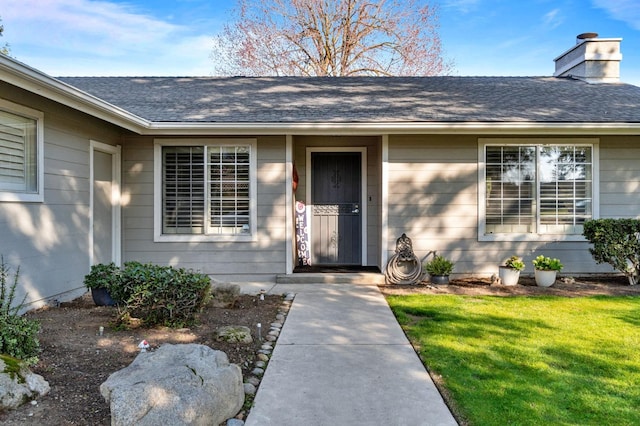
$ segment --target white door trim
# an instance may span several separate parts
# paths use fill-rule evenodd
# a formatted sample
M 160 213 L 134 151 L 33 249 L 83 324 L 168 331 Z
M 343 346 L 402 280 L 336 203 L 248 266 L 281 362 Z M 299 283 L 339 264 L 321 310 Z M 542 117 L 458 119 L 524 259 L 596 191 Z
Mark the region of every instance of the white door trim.
M 311 224 L 310 210 L 311 204 L 311 154 L 314 152 L 329 152 L 344 153 L 355 152 L 361 154 L 361 237 L 361 266 L 368 266 L 367 253 L 367 233 L 368 213 L 367 190 L 367 147 L 306 147 L 305 187 L 307 210 L 307 222 L 309 225 L 309 241 L 313 241 L 312 235 L 313 231 Z M 311 251 L 314 248 L 310 247 Z M 313 253 L 311 257 L 313 260 Z
M 388 219 L 389 215 L 389 150 L 389 135 L 385 133 L 382 138 L 381 163 L 382 161 L 381 174 L 381 234 L 380 261 L 381 263 L 380 268 L 382 272 L 385 272 L 389 256 L 388 248 L 389 240 L 388 229 L 389 223 Z
M 90 265 L 94 265 L 94 188 L 94 152 L 97 151 L 112 155 L 112 190 L 111 199 L 113 208 L 112 213 L 112 260 L 118 267 L 121 263 L 121 163 L 121 145 L 114 146 L 92 140 L 90 142 L 90 157 L 89 161 L 90 167 L 90 199 L 89 220 L 90 224 L 89 233 L 89 239 Z
M 294 215 L 295 203 L 292 185 L 293 185 L 293 136 L 289 134 L 286 137 L 286 153 L 285 166 L 286 178 L 285 182 L 286 188 L 285 196 L 286 202 L 285 221 L 286 225 L 285 232 L 286 249 L 285 274 L 292 274 L 294 268 L 293 263 L 295 247 L 293 242 L 295 237 L 294 232 Z

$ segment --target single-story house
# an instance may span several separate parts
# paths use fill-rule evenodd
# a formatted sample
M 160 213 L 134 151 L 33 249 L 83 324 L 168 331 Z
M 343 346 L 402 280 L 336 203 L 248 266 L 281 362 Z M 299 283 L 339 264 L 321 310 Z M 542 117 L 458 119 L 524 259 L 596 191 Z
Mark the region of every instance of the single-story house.
M 589 218 L 640 217 L 640 87 L 619 83 L 620 40 L 589 34 L 557 58 L 554 77 L 366 77 L 332 78 L 271 77 L 257 78 L 169 77 L 53 77 L 0 54 L 0 253 L 8 265 L 20 267 L 20 288 L 36 306 L 52 299 L 66 300 L 84 292 L 83 277 L 94 263 L 136 260 L 191 268 L 225 281 L 274 282 L 278 276 L 294 274 L 303 265 L 345 265 L 383 271 L 396 246 L 396 239 L 406 232 L 419 258 L 433 249 L 456 262 L 456 274 L 491 275 L 510 254 L 522 255 L 532 273 L 531 259 L 540 253 L 562 259 L 567 275 L 611 272 L 610 267 L 594 263 L 582 234 L 582 223 Z

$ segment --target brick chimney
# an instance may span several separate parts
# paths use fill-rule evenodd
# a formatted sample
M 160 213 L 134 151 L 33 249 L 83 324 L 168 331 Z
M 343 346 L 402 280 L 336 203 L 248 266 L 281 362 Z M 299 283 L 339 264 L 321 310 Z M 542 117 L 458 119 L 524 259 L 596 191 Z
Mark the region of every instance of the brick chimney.
M 590 83 L 615 83 L 620 81 L 620 62 L 622 58 L 620 47 L 621 38 L 598 38 L 598 33 L 584 33 L 577 36 L 577 40 L 576 45 L 559 56 L 554 59 L 555 63 L 555 71 L 554 76 L 559 77 L 570 77 L 580 79 Z

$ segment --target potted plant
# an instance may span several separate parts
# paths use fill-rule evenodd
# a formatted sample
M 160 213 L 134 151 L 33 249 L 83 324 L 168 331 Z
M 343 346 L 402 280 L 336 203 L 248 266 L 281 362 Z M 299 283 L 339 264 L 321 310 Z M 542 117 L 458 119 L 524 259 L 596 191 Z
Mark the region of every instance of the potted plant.
M 535 281 L 538 286 L 547 287 L 551 286 L 556 281 L 557 272 L 562 270 L 563 266 L 559 259 L 547 257 L 543 255 L 540 255 L 533 260 L 533 264 L 535 269 Z
M 440 255 L 435 255 L 430 261 L 426 263 L 424 269 L 429 274 L 430 278 L 430 282 L 434 284 L 449 284 L 449 276 L 453 270 L 454 266 L 454 262 L 451 261 Z
M 91 292 L 94 303 L 98 306 L 114 306 L 118 303 L 111 297 L 111 290 L 116 283 L 120 270 L 113 262 L 108 264 L 96 264 L 91 266 L 90 273 L 84 277 L 84 284 Z
M 518 284 L 520 273 L 525 268 L 525 264 L 522 259 L 522 258 L 514 255 L 507 259 L 504 263 L 504 265 L 499 266 L 499 276 L 501 281 L 503 285 L 514 285 Z

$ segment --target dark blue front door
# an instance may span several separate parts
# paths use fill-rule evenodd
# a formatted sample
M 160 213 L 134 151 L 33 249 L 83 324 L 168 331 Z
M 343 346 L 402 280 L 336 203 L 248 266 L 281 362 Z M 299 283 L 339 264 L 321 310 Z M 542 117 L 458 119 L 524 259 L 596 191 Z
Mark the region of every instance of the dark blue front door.
M 312 183 L 311 187 L 312 213 L 311 235 L 312 241 L 312 265 L 361 265 L 362 240 L 361 203 L 361 184 L 362 180 L 361 161 L 361 152 L 313 152 L 311 156 Z

